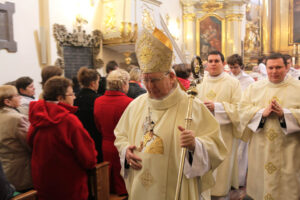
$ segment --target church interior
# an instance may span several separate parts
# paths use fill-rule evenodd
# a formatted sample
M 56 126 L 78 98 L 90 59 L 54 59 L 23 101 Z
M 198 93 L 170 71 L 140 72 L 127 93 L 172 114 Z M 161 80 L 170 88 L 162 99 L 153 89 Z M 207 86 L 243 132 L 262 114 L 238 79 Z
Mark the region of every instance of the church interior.
M 195 56 L 199 56 L 204 64 L 207 63 L 207 58 L 210 52 L 214 50 L 221 51 L 225 58 L 237 53 L 243 58 L 244 70 L 249 74 L 259 64 L 258 60 L 263 56 L 267 56 L 275 52 L 290 55 L 295 69 L 300 69 L 300 22 L 296 22 L 300 15 L 300 0 L 25 0 L 0 0 L 0 85 L 13 81 L 23 76 L 27 76 L 33 79 L 35 88 L 35 96 L 38 97 L 43 92 L 41 70 L 47 66 L 57 66 L 61 68 L 65 77 L 74 80 L 80 67 L 85 66 L 96 70 L 103 78 L 107 75 L 106 66 L 109 61 L 115 60 L 121 69 L 130 70 L 132 65 L 139 66 L 136 51 L 136 42 L 141 30 L 147 30 L 152 31 L 156 28 L 163 32 L 171 41 L 173 48 L 172 64 L 191 63 Z M 117 200 L 125 198 L 117 195 L 104 196 L 109 192 L 108 186 L 103 187 L 101 182 L 97 178 L 101 177 L 101 181 L 107 181 L 108 162 L 90 172 L 92 189 L 97 200 Z M 14 200 L 19 200 L 15 196 Z
M 173 63 L 190 63 L 194 55 L 199 55 L 204 61 L 207 52 L 213 48 L 221 51 L 227 57 L 236 53 L 242 55 L 248 71 L 255 65 L 259 56 L 277 52 L 289 54 L 293 57 L 294 66 L 299 64 L 300 45 L 298 46 L 299 36 L 299 26 L 294 19 L 299 11 L 299 2 L 295 0 L 180 0 L 88 0 L 80 0 L 70 1 L 66 0 L 12 1 L 0 0 L 1 9 L 9 11 L 9 21 L 5 21 L 4 14 L 1 18 L 1 44 L 0 49 L 1 71 L 1 84 L 11 81 L 21 76 L 29 76 L 33 78 L 37 89 L 37 93 L 41 93 L 40 80 L 40 72 L 43 67 L 49 65 L 58 65 L 65 69 L 63 46 L 86 47 L 98 46 L 93 48 L 92 63 L 87 63 L 97 69 L 101 74 L 105 75 L 104 65 L 110 60 L 115 60 L 125 68 L 132 64 L 137 64 L 134 46 L 139 31 L 143 29 L 152 29 L 156 27 L 162 30 L 170 37 L 174 47 L 175 54 Z M 96 38 L 97 42 L 91 45 L 92 36 Z

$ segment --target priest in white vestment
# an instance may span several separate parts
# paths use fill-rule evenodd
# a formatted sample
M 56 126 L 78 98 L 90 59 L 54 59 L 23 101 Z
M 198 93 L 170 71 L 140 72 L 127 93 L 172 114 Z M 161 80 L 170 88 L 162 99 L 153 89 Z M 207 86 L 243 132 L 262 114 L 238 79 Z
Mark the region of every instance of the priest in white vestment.
M 239 111 L 241 122 L 242 132 L 243 130 L 242 139 L 249 142 L 248 163 L 247 190 L 247 194 L 256 200 L 272 199 L 273 200 L 300 200 L 300 161 L 299 157 L 300 153 L 300 97 L 299 93 L 300 89 L 300 82 L 287 74 L 287 63 L 283 55 L 279 54 L 271 54 L 266 60 L 268 79 L 263 80 L 256 82 L 248 87 L 244 92 L 239 107 Z
M 214 185 L 215 181 L 212 174 L 214 169 L 221 163 L 227 152 L 226 148 L 220 133 L 220 129 L 219 125 L 207 108 L 197 99 L 194 100 L 192 110 L 192 120 L 190 130 L 184 130 L 185 119 L 188 105 L 188 96 L 179 86 L 175 74 L 171 69 L 173 52 L 170 40 L 160 31 L 156 28 L 152 34 L 145 30 L 140 35 L 136 43 L 136 53 L 139 64 L 143 73 L 142 78 L 143 82 L 147 89 L 147 93 L 140 96 L 130 103 L 123 114 L 114 132 L 116 136 L 115 144 L 120 154 L 122 168 L 121 172 L 124 178 L 129 195 L 129 199 L 134 200 L 174 200 L 180 160 L 181 148 L 185 146 L 188 150 L 185 160 L 184 171 L 180 194 L 180 199 L 185 200 L 189 200 L 210 199 L 210 188 Z
M 297 80 L 299 80 L 300 76 L 300 71 L 296 69 L 293 67 L 292 58 L 289 54 L 285 54 L 284 56 L 287 62 L 287 66 L 288 74 L 293 77 Z
M 223 71 L 224 65 L 224 57 L 222 53 L 218 51 L 211 51 L 208 56 L 208 65 L 206 69 L 209 73 L 204 79 L 202 83 L 197 87 L 198 91 L 198 96 L 212 113 L 220 124 L 222 135 L 226 146 L 228 150 L 228 154 L 222 164 L 217 168 L 215 176 L 216 176 L 216 184 L 211 191 L 213 199 L 229 199 L 229 193 L 231 186 L 238 188 L 238 170 L 236 154 L 237 150 L 238 142 L 237 138 L 239 138 L 240 134 L 238 130 L 239 122 L 239 116 L 237 112 L 237 105 L 241 96 L 241 90 L 239 81 Z
M 255 80 L 250 76 L 243 71 L 243 60 L 241 56 L 237 54 L 233 54 L 227 58 L 227 62 L 229 66 L 231 71 L 229 74 L 233 77 L 239 80 L 241 87 L 242 91 L 243 91 L 251 84 L 255 82 Z M 245 142 L 241 140 L 239 140 L 238 148 L 237 153 L 238 164 L 239 180 L 239 186 L 243 188 L 246 184 L 246 178 L 247 170 L 248 162 L 247 164 L 248 158 L 248 143 Z

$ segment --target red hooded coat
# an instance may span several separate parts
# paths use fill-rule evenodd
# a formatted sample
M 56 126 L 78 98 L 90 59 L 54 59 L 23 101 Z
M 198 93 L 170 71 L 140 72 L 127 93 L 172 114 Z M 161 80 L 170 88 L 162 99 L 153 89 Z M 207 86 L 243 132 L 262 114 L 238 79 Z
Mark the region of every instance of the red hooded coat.
M 88 197 L 87 177 L 86 170 L 95 167 L 97 159 L 96 158 L 97 154 L 94 143 L 85 129 L 77 117 L 73 114 L 76 110 L 76 107 L 60 103 L 57 104 L 41 100 L 30 103 L 29 114 L 29 120 L 31 123 L 27 139 L 29 144 L 32 148 L 32 158 L 31 162 L 32 168 L 32 176 L 34 188 L 38 191 L 38 200 L 86 200 Z

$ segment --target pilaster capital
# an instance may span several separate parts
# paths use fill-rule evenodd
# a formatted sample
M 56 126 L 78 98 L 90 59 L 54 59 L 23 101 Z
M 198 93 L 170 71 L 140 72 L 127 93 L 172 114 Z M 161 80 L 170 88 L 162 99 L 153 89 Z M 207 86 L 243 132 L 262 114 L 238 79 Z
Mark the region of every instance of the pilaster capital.
M 244 16 L 244 14 L 237 13 L 233 13 L 231 14 L 227 14 L 225 17 L 227 21 L 242 21 L 242 20 Z
M 196 14 L 194 13 L 185 13 L 184 12 L 183 17 L 184 20 L 193 21 L 196 19 Z

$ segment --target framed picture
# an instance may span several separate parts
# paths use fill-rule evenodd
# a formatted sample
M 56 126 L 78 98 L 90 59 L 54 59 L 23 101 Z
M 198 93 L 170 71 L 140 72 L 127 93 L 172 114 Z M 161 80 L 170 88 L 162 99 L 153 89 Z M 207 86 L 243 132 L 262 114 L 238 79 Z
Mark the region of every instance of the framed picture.
M 9 2 L 5 2 L 5 4 L 1 4 L 0 2 L 0 51 L 1 49 L 5 49 L 9 52 L 16 52 L 17 50 L 17 45 L 13 37 L 13 25 L 12 16 L 15 11 L 15 8 L 14 3 Z
M 300 0 L 290 0 L 289 8 L 290 12 L 289 17 L 289 28 L 290 26 L 289 35 L 289 44 L 291 45 L 297 43 L 299 44 L 300 42 L 300 21 L 296 19 L 300 19 Z
M 207 60 L 208 53 L 211 51 L 216 50 L 222 52 L 224 45 L 224 20 L 220 17 L 216 15 L 207 15 L 197 20 L 196 32 L 197 36 L 197 55 L 201 55 L 200 56 L 202 60 Z

